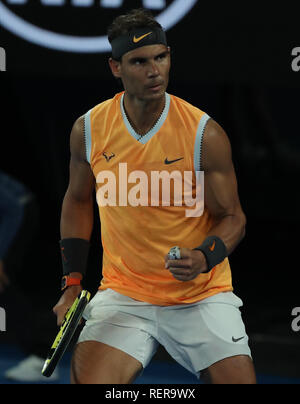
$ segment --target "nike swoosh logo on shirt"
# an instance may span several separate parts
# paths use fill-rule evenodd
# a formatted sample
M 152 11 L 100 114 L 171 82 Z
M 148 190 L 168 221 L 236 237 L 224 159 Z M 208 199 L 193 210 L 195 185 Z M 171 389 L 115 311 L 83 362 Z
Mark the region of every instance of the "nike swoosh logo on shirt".
M 176 159 L 176 160 L 169 161 L 168 158 L 166 158 L 165 163 L 167 165 L 169 165 L 182 160 L 185 158 Z

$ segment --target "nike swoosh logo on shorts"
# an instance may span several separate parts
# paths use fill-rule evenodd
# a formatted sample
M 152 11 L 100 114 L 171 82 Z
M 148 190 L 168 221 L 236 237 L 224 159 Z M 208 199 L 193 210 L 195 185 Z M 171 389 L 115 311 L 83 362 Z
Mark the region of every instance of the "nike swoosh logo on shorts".
M 235 344 L 236 343 L 240 341 L 246 337 L 243 337 L 236 339 L 233 337 L 232 336 L 232 340 Z

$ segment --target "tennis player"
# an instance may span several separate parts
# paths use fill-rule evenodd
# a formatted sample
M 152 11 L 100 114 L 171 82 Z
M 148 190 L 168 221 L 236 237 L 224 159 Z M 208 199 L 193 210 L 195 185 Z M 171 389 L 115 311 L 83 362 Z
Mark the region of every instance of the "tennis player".
M 70 183 L 63 202 L 61 221 L 61 246 L 64 277 L 63 282 L 64 293 L 54 309 L 60 325 L 66 312 L 81 290 L 81 282 L 85 274 L 93 223 L 93 190 L 96 189 L 100 214 L 103 255 L 103 277 L 99 290 L 85 310 L 86 323 L 81 333 L 72 359 L 71 376 L 72 384 L 131 384 L 147 365 L 161 343 L 176 361 L 195 375 L 215 384 L 256 384 L 256 378 L 247 336 L 240 309 L 242 302 L 233 292 L 230 264 L 228 258 L 244 237 L 246 221 L 239 199 L 229 140 L 223 129 L 203 111 L 183 100 L 167 93 L 171 60 L 165 32 L 149 12 L 139 8 L 115 19 L 108 32 L 112 53 L 109 63 L 113 76 L 122 81 L 125 91 L 96 106 L 76 121 L 71 133 Z M 204 171 L 204 208 L 202 214 L 187 215 L 188 203 L 175 203 L 174 192 L 170 197 L 170 204 L 161 191 L 156 201 L 148 202 L 153 193 L 151 177 L 153 173 L 162 172 L 182 178 L 186 172 L 193 173 L 192 182 L 194 193 L 199 171 Z M 180 246 L 180 259 L 169 259 L 168 252 L 174 246 Z

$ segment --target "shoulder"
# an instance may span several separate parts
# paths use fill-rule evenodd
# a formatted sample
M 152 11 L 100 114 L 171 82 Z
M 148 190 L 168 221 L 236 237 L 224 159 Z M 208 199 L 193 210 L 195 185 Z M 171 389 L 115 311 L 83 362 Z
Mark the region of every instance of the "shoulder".
M 76 120 L 73 125 L 70 138 L 70 148 L 72 157 L 80 160 L 84 160 L 86 158 L 85 147 L 85 138 L 84 140 L 85 132 L 85 115 L 83 115 L 76 119 Z
M 105 100 L 91 108 L 89 112 L 91 114 L 92 118 L 98 117 L 103 114 L 107 113 L 108 110 L 112 108 L 115 109 L 119 107 L 121 101 L 122 95 L 123 97 L 124 91 L 120 93 L 116 94 L 113 98 Z
M 205 139 L 204 139 L 207 144 L 210 144 L 216 142 L 225 142 L 229 141 L 227 135 L 225 131 L 216 121 L 211 118 L 207 121 L 207 126 L 205 132 Z
M 206 126 L 203 139 L 203 153 L 202 164 L 204 171 L 212 169 L 216 169 L 220 166 L 224 166 L 224 164 L 231 164 L 232 159 L 232 155 L 231 146 L 229 139 L 225 131 L 217 122 L 210 118 Z
M 79 136 L 84 134 L 84 127 L 85 115 L 83 115 L 81 116 L 75 120 L 75 121 L 72 128 L 72 135 L 76 136 L 74 137 L 79 137 Z
M 106 100 L 96 105 L 83 115 L 76 119 L 73 125 L 71 133 L 70 142 L 71 151 L 72 157 L 82 160 L 87 161 L 86 136 L 88 131 L 88 127 L 90 127 L 93 120 L 98 118 L 104 113 L 106 113 L 107 109 L 113 105 L 117 104 L 118 100 L 122 97 L 122 93 L 118 93 L 114 98 Z
M 193 105 L 189 102 L 183 99 L 173 95 L 170 95 L 171 101 L 174 106 L 182 113 L 194 116 L 194 117 L 200 121 L 201 117 L 206 113 L 203 111 L 199 108 Z

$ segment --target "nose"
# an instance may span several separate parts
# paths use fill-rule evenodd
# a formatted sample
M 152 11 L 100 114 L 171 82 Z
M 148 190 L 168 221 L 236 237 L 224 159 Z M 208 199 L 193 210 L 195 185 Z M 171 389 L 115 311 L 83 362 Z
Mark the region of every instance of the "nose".
M 159 70 L 155 61 L 151 61 L 149 64 L 148 75 L 149 79 L 151 77 L 156 77 L 160 74 Z

